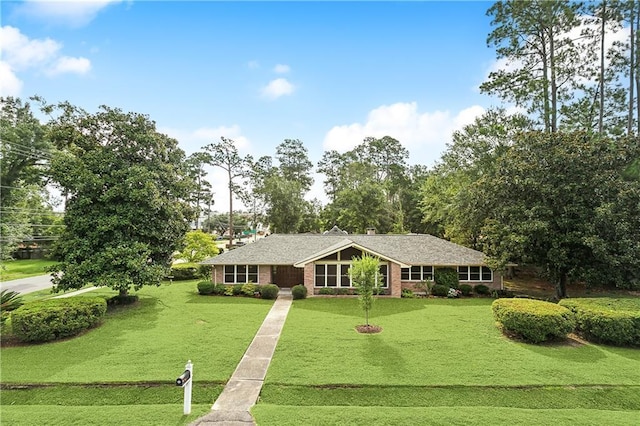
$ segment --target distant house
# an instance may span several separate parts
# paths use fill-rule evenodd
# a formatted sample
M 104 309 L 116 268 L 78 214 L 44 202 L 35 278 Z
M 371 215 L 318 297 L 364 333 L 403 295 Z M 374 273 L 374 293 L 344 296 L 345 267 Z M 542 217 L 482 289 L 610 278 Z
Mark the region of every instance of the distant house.
M 502 276 L 488 267 L 483 253 L 450 242 L 430 235 L 418 234 L 357 234 L 349 235 L 335 227 L 323 234 L 273 234 L 257 241 L 224 253 L 202 263 L 213 265 L 212 281 L 230 284 L 251 282 L 259 284 L 275 284 L 282 288 L 288 288 L 298 284 L 304 284 L 310 295 L 318 294 L 322 287 L 349 288 L 353 286 L 348 271 L 354 257 L 367 253 L 380 259 L 380 272 L 385 293 L 400 298 L 402 288 L 413 289 L 415 284 L 423 280 L 432 279 L 435 267 L 448 267 L 457 269 L 461 283 L 483 284 L 496 289 L 502 288 Z

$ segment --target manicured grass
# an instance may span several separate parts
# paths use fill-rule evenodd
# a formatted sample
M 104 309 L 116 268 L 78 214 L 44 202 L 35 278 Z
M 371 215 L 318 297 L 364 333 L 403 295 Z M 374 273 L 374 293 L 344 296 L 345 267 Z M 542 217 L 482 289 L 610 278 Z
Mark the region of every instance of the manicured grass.
M 1 388 L 2 423 L 21 425 L 50 424 L 114 425 L 118 424 L 155 425 L 188 424 L 209 411 L 257 331 L 273 302 L 252 298 L 206 297 L 197 294 L 196 281 L 184 281 L 157 287 L 147 287 L 138 292 L 140 299 L 135 305 L 110 309 L 104 324 L 73 339 L 37 345 L 6 347 L 1 350 Z M 193 415 L 182 416 L 183 390 L 175 385 L 175 379 L 183 370 L 188 358 L 194 363 Z M 116 294 L 108 289 L 99 289 L 76 297 L 99 295 L 110 296 Z
M 490 307 L 492 299 L 377 299 L 372 311 L 372 323 L 383 327 L 382 334 L 362 335 L 354 331 L 354 326 L 363 323 L 363 316 L 356 299 L 314 298 L 294 302 L 266 378 L 266 384 L 312 385 L 453 386 L 499 386 L 640 385 L 640 350 L 583 344 L 533 345 L 515 342 L 504 337 L 495 326 Z
M 194 376 L 200 381 L 225 381 L 229 378 L 265 317 L 273 302 L 258 299 L 198 296 L 195 281 L 185 281 L 159 287 L 145 287 L 139 292 L 140 300 L 137 305 L 109 310 L 106 321 L 101 326 L 73 339 L 37 345 L 3 348 L 1 370 L 3 383 L 85 383 L 158 381 L 163 382 L 173 381 L 189 358 L 194 362 Z M 116 293 L 102 289 L 84 295 Z
M 22 425 L 26 426 L 39 425 L 61 425 L 65 426 L 72 425 L 95 426 L 110 425 L 180 425 L 189 424 L 210 411 L 212 404 L 205 404 L 193 405 L 190 416 L 183 416 L 183 404 L 165 404 L 161 405 L 126 405 L 76 406 L 42 405 L 35 406 L 2 405 L 2 423 L 9 425 Z
M 17 279 L 24 278 L 46 274 L 45 268 L 57 263 L 54 261 L 43 259 L 34 259 L 32 260 L 17 260 L 3 261 L 0 268 L 0 281 L 7 281 Z
M 259 404 L 251 410 L 259 425 L 337 425 L 458 425 L 495 425 L 499 424 L 518 425 L 591 425 L 595 426 L 606 425 L 637 425 L 638 411 L 624 411 L 597 409 L 534 409 L 483 407 L 437 407 L 433 408 L 413 407 L 378 407 L 374 409 L 370 407 L 305 407 Z
M 268 372 L 259 403 L 252 411 L 259 425 L 311 424 L 387 425 L 394 424 L 614 424 L 618 425 L 635 424 L 640 416 L 640 350 L 585 344 L 577 341 L 540 345 L 532 345 L 509 340 L 496 328 L 491 311 L 492 299 L 380 299 L 375 302 L 370 323 L 383 326 L 383 333 L 366 335 L 356 333 L 354 327 L 364 321 L 356 299 L 313 298 L 294 302 Z

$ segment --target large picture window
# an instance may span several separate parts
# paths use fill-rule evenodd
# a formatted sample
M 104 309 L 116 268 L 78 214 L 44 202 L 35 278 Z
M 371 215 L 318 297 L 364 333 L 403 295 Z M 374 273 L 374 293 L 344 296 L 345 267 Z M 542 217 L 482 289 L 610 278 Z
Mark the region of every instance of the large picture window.
M 258 265 L 225 265 L 224 270 L 224 283 L 227 284 L 246 283 L 250 282 L 258 284 Z
M 433 279 L 433 266 L 419 265 L 415 265 L 408 268 L 401 268 L 401 281 L 424 281 Z
M 458 269 L 459 281 L 493 281 L 493 272 L 489 267 L 485 266 L 459 266 Z
M 354 286 L 348 271 L 351 265 L 350 263 L 329 263 L 325 264 L 315 264 L 315 287 L 345 287 L 349 288 Z M 380 264 L 380 272 L 381 288 L 388 288 L 388 264 Z

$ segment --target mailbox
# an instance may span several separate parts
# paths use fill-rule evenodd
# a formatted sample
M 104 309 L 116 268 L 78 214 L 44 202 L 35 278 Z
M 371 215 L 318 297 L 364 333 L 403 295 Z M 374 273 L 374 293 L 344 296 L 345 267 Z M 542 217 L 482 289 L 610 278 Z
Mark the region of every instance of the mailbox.
M 179 386 L 185 386 L 189 381 L 191 377 L 191 373 L 189 370 L 185 370 L 182 375 L 179 376 L 176 380 L 176 385 Z

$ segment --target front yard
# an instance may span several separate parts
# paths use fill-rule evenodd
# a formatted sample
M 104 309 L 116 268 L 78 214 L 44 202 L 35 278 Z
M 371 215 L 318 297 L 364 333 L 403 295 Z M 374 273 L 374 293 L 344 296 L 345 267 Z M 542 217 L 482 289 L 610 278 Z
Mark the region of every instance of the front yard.
M 640 350 L 595 345 L 578 342 L 538 346 L 507 340 L 495 327 L 490 308 L 493 299 L 441 299 L 377 300 L 372 311 L 372 323 L 383 326 L 383 332 L 374 336 L 355 333 L 354 326 L 364 321 L 356 299 L 303 299 L 294 302 L 267 376 L 260 403 L 253 409 L 259 424 L 287 424 L 288 419 L 307 419 L 309 424 L 331 424 L 330 418 L 347 419 L 349 424 L 390 424 L 413 423 L 458 424 L 522 422 L 526 424 L 547 423 L 552 420 L 563 424 L 574 418 L 581 424 L 607 419 L 609 424 L 634 424 L 640 413 Z

